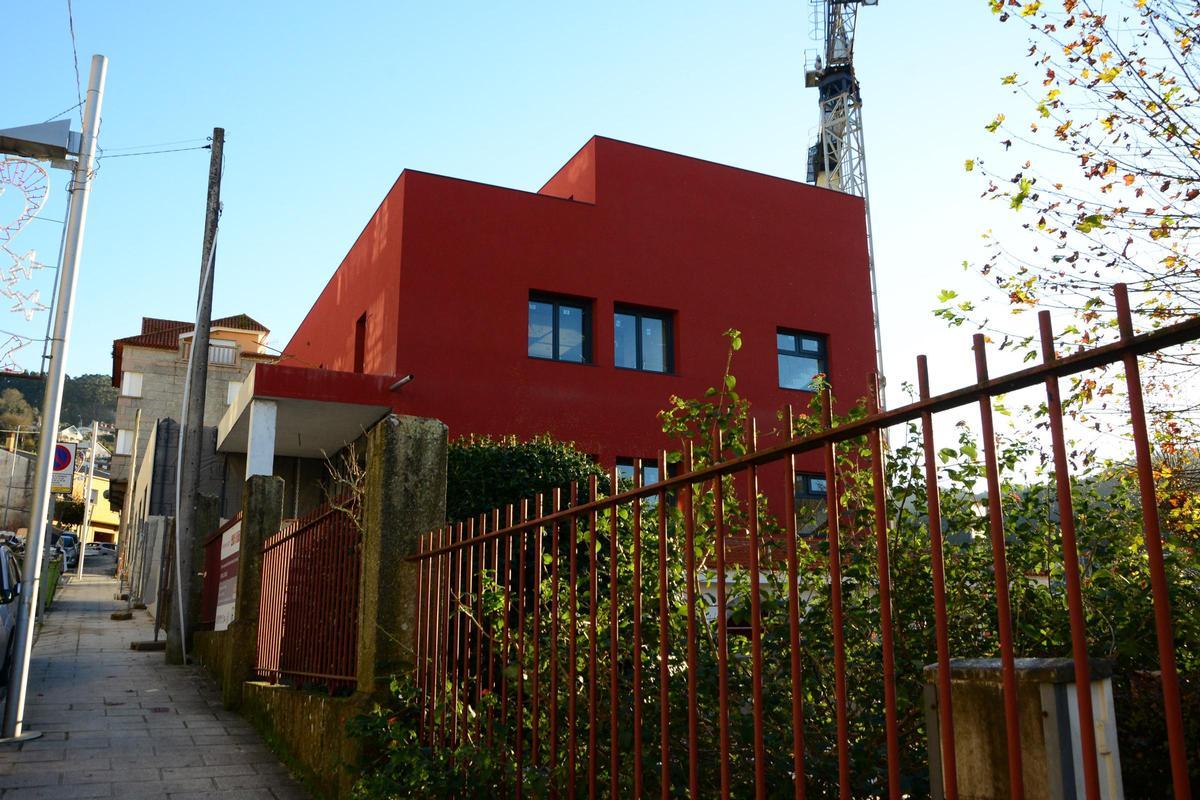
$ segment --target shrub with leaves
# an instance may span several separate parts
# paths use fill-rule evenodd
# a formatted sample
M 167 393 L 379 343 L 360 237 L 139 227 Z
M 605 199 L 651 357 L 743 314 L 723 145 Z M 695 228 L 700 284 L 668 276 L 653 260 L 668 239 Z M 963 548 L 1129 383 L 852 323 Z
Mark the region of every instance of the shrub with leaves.
M 509 796 L 520 760 L 525 793 L 542 797 L 553 784 L 562 796 L 585 796 L 587 765 L 594 757 L 604 797 L 612 779 L 621 796 L 632 796 L 638 775 L 646 795 L 658 795 L 662 765 L 666 764 L 671 796 L 686 796 L 689 779 L 689 683 L 695 684 L 700 795 L 719 795 L 721 628 L 715 610 L 718 519 L 724 524 L 727 553 L 746 552 L 748 522 L 757 514 L 762 574 L 756 588 L 743 558 L 728 558 L 726 648 L 731 796 L 754 796 L 753 646 L 747 628 L 757 587 L 761 624 L 763 720 L 768 796 L 792 796 L 792 685 L 786 526 L 776 517 L 779 483 L 763 480 L 753 495 L 742 473 L 691 485 L 527 532 L 506 561 L 491 561 L 448 593 L 448 624 L 489 646 L 496 660 L 475 671 L 473 649 L 435 654 L 461 666 L 455 678 L 421 672 L 425 696 L 406 679 L 398 681 L 394 706 L 380 709 L 362 728 L 380 754 L 358 785 L 361 797 Z M 1128 796 L 1160 797 L 1169 792 L 1156 680 L 1157 655 L 1135 475 L 1124 465 L 1108 464 L 1072 480 L 1090 653 L 1114 660 L 1119 732 Z M 872 481 L 866 440 L 849 440 L 834 448 L 839 508 L 851 789 L 854 797 L 879 796 L 885 790 L 886 738 Z M 916 428 L 895 431 L 887 465 L 888 540 L 903 792 L 911 797 L 929 794 L 922 668 L 936 659 L 931 563 L 922 448 Z M 1015 647 L 1020 657 L 1070 657 L 1070 632 L 1052 475 L 1032 436 L 998 440 Z M 809 797 L 838 797 L 838 735 L 831 613 L 830 554 L 824 503 L 797 504 L 796 577 L 805 770 Z M 985 474 L 971 430 L 961 425 L 957 441 L 939 452 L 950 648 L 953 657 L 996 657 L 999 653 L 988 521 L 977 489 Z M 673 399 L 663 425 L 699 465 L 719 462 L 746 451 L 746 400 L 733 394 L 736 381 L 726 380 L 699 400 Z M 1175 617 L 1175 644 L 1189 709 L 1200 703 L 1200 588 L 1194 554 L 1184 541 L 1167 538 L 1166 563 Z M 797 437 L 819 431 L 823 409 L 817 403 L 793 424 Z M 595 671 L 600 713 L 590 717 L 587 684 Z M 862 404 L 833 417 L 836 426 L 862 416 Z M 574 703 L 575 749 L 569 758 L 568 719 Z M 1188 738 L 1194 766 L 1200 740 L 1193 725 Z M 529 698 L 535 682 L 541 692 L 536 716 Z M 537 761 L 531 758 L 535 728 L 541 744 Z M 617 753 L 615 776 L 609 772 L 614 741 Z M 694 631 L 694 661 L 685 646 Z M 668 750 L 660 744 L 665 715 Z M 685 513 L 695 518 L 690 541 Z M 559 737 L 551 746 L 552 718 Z
M 578 450 L 573 443 L 556 441 L 546 434 L 524 442 L 514 436 L 496 438 L 472 435 L 453 440 L 448 449 L 447 516 L 451 522 L 463 521 L 533 496 L 540 492 L 547 492 L 575 481 L 583 485 L 592 474 L 604 480 L 604 472 L 591 456 Z

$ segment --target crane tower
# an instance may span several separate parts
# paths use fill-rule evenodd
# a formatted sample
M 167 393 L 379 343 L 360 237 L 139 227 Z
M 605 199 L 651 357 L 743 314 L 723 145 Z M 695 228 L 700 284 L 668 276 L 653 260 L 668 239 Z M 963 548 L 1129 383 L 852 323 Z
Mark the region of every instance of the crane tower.
M 808 182 L 863 198 L 866 211 L 867 244 L 876 351 L 877 369 L 882 377 L 882 352 L 879 319 L 879 310 L 864 149 L 860 88 L 854 69 L 854 40 L 859 6 L 875 6 L 879 0 L 812 0 L 817 38 L 823 45 L 823 52 L 817 55 L 814 64 L 806 72 L 806 87 L 819 89 L 819 124 L 816 143 L 808 150 Z

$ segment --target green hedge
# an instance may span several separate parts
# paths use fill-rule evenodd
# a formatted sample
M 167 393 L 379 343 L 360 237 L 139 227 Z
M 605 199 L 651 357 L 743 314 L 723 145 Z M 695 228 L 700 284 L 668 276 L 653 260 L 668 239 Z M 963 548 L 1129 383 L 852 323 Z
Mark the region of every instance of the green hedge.
M 451 441 L 448 452 L 447 517 L 452 522 L 462 521 L 535 495 L 577 482 L 581 493 L 586 493 L 589 476 L 596 475 L 602 491 L 607 491 L 608 483 L 602 469 L 591 456 L 577 449 L 573 443 L 555 441 L 548 435 L 542 435 L 524 442 L 515 437 L 468 436 Z

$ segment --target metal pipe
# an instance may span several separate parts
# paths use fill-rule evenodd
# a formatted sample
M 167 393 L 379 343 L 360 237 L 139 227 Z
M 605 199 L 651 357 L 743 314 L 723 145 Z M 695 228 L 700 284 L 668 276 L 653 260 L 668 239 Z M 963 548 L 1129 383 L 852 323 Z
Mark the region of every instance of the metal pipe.
M 1057 377 L 1049 376 L 1046 380 L 1047 409 L 1050 424 L 1057 496 L 1061 532 L 1074 664 L 1084 785 L 1087 800 L 1100 800 L 1101 794 L 1099 779 L 1084 605 L 1082 595 L 1069 467 L 1067 460 L 1060 389 Z M 1050 363 L 1056 358 L 1049 311 L 1040 311 L 1039 328 L 1043 362 Z
M 1023 762 L 1021 747 L 1019 707 L 1005 543 L 998 460 L 990 394 L 981 393 L 978 401 L 985 458 L 989 532 L 991 542 L 1001 658 L 1002 686 L 1006 728 L 1007 756 L 1011 800 L 1020 800 L 1024 797 Z M 978 383 L 982 385 L 988 381 L 985 341 L 983 334 L 974 334 L 973 345 Z
M 925 412 L 921 416 L 923 450 L 930 538 L 938 673 L 938 708 L 940 720 L 940 744 L 943 768 L 942 782 L 946 800 L 958 800 L 957 787 L 957 772 L 953 722 L 948 635 L 948 620 L 945 585 L 944 554 L 939 492 L 937 478 L 932 414 Z M 927 358 L 922 354 L 917 361 L 919 395 L 922 400 L 930 397 Z
M 43 400 L 34 493 L 23 573 L 24 578 L 15 630 L 14 670 L 9 680 L 3 731 L 4 740 L 33 738 L 33 731 L 26 735 L 23 726 L 36 612 L 33 604 L 40 588 L 42 552 L 49 515 L 52 462 L 59 420 L 73 314 L 74 297 L 81 258 L 84 232 L 108 60 L 100 54 L 92 57 L 80 148 L 73 174 L 59 283 L 59 301 L 56 310 Z
M 83 574 L 86 546 L 86 539 L 91 519 L 92 507 L 92 486 L 95 462 L 95 453 L 97 446 L 98 424 L 94 419 L 92 429 L 92 444 L 89 454 L 88 469 L 84 492 L 84 514 L 79 546 L 77 577 L 81 579 Z
M 1160 666 L 1174 793 L 1176 800 L 1187 800 L 1191 795 L 1187 765 L 1186 747 L 1174 647 L 1169 596 L 1162 549 L 1162 537 L 1137 354 L 1134 350 L 1125 349 L 1123 356 L 1134 441 L 1145 543 L 1150 574 Z M 1127 287 L 1118 283 L 1114 288 L 1121 342 L 1128 345 L 1134 338 Z

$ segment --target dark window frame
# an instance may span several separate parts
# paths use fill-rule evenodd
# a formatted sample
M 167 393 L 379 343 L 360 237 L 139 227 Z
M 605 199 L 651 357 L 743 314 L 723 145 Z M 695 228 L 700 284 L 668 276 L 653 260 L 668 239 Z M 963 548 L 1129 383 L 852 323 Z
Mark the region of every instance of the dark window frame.
M 613 316 L 614 322 L 613 333 L 614 355 L 614 368 L 663 375 L 675 375 L 675 312 L 663 309 L 618 303 L 614 305 Z M 643 343 L 641 332 L 641 323 L 643 318 L 655 319 L 663 322 L 664 334 L 664 367 L 662 371 L 646 369 L 644 365 Z M 615 321 L 618 314 L 635 317 L 635 358 L 636 366 L 621 366 L 616 364 L 616 344 Z
M 797 472 L 795 478 L 796 500 L 825 500 L 827 492 L 818 492 L 812 488 L 812 482 L 816 480 L 825 481 L 826 479 L 825 475 L 821 473 L 807 473 Z
M 621 467 L 628 467 L 634 477 L 629 480 L 634 480 L 637 476 L 637 472 L 636 468 L 637 462 L 641 461 L 641 486 L 647 486 L 653 483 L 661 482 L 663 478 L 661 470 L 659 466 L 658 459 L 652 458 L 648 458 L 626 457 L 622 456 L 616 458 L 615 463 L 619 474 Z M 649 482 L 646 479 L 646 472 L 647 468 L 652 468 L 658 471 L 658 476 L 657 480 Z M 624 479 L 625 475 L 619 475 Z
M 530 291 L 527 302 L 527 356 L 532 359 L 568 364 L 580 364 L 589 365 L 593 364 L 593 343 L 594 337 L 592 317 L 593 300 L 579 297 L 536 291 Z M 528 341 L 529 320 L 528 311 L 528 304 L 534 302 L 547 304 L 552 307 L 551 316 L 552 334 L 551 357 L 529 354 Z M 582 361 L 575 361 L 559 358 L 559 310 L 562 306 L 579 309 L 582 316 Z
M 818 364 L 818 372 L 825 375 L 827 380 L 829 376 L 829 343 L 827 335 L 815 332 L 789 328 L 777 327 L 776 334 L 776 348 L 778 380 L 780 388 L 789 391 L 796 391 L 813 392 L 811 385 L 807 388 L 800 388 L 784 386 L 782 382 L 783 372 L 780 367 L 779 356 L 785 356 L 807 358 L 815 358 Z M 785 350 L 779 347 L 778 338 L 782 335 L 792 336 L 796 343 L 795 349 Z M 814 352 L 802 349 L 802 339 L 814 340 L 818 346 L 818 350 Z

